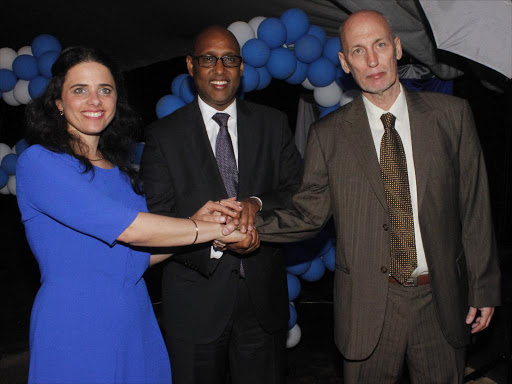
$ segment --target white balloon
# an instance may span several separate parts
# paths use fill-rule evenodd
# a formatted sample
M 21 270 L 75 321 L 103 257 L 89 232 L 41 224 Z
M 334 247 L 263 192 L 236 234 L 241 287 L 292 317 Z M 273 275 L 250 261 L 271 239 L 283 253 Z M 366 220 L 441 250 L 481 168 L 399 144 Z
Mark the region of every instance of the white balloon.
M 307 89 L 310 90 L 314 90 L 315 88 L 310 82 L 308 78 L 307 78 L 302 82 L 302 86 Z
M 12 70 L 12 63 L 17 56 L 16 51 L 10 48 L 6 47 L 2 48 L 0 48 L 0 69 L 5 69 Z
M 6 144 L 4 143 L 0 143 L 0 163 L 6 155 L 12 153 L 12 151 L 10 147 Z
M 33 56 L 33 55 L 32 51 L 31 46 L 24 46 L 20 48 L 17 53 L 19 55 L 29 55 Z
M 343 92 L 341 97 L 340 104 L 342 106 L 352 101 L 356 98 L 361 94 L 361 91 L 354 89 Z
M 255 38 L 255 34 L 253 29 L 248 23 L 241 21 L 236 21 L 231 24 L 227 29 L 232 32 L 235 36 L 241 48 L 242 48 L 246 41 Z
M 15 99 L 21 104 L 26 104 L 32 100 L 30 96 L 28 88 L 30 81 L 26 80 L 20 80 L 22 79 L 18 80 L 13 90 L 13 94 Z
M 16 178 L 13 174 L 11 177 L 10 175 L 8 182 L 6 186 L 11 194 L 16 195 Z
M 296 346 L 299 342 L 301 338 L 301 329 L 297 322 L 293 328 L 288 331 L 287 336 L 286 344 L 286 348 L 292 348 Z
M 19 106 L 20 104 L 15 98 L 13 92 L 15 90 L 12 90 L 8 92 L 4 92 L 2 95 L 3 100 L 9 105 L 12 106 Z
M 256 39 L 258 37 L 257 32 L 258 28 L 262 21 L 266 19 L 267 18 L 262 16 L 258 16 L 253 18 L 247 23 L 253 28 L 255 35 Z
M 6 195 L 10 194 L 9 190 L 7 185 L 5 186 L 4 187 L 0 189 L 0 194 Z
M 339 103 L 342 96 L 342 90 L 334 80 L 332 83 L 325 87 L 316 87 L 314 90 L 314 99 L 320 106 L 324 107 L 328 107 L 333 106 Z

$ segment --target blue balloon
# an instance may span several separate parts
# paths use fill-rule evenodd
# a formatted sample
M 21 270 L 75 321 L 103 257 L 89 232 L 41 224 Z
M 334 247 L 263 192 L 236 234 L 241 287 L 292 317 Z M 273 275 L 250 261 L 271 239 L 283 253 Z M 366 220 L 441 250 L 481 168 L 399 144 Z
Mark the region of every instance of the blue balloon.
M 36 37 L 32 42 L 31 48 L 34 56 L 38 58 L 44 53 L 48 51 L 55 51 L 59 53 L 63 50 L 59 42 L 53 35 L 43 34 Z
M 335 268 L 335 257 L 336 251 L 335 247 L 331 247 L 322 257 L 322 260 L 326 268 L 331 271 L 334 272 Z
M 28 88 L 29 94 L 32 99 L 35 99 L 39 97 L 43 94 L 47 87 L 50 80 L 47 78 L 43 76 L 38 76 L 36 77 L 30 81 Z
M 266 67 L 255 68 L 258 71 L 260 80 L 257 88 L 255 89 L 260 90 L 266 88 L 270 83 L 272 79 L 272 78 Z
M 297 58 L 300 61 L 307 64 L 311 63 L 318 59 L 322 54 L 322 45 L 320 40 L 316 37 L 312 35 L 304 35 L 295 42 L 294 51 Z
M 15 86 L 17 81 L 17 78 L 13 71 L 6 69 L 0 69 L 0 90 L 2 93 L 11 91 Z
M 18 157 L 18 155 L 13 153 L 11 153 L 4 156 L 1 162 L 1 168 L 9 175 L 15 175 L 16 171 L 16 165 Z
M 250 92 L 254 90 L 258 87 L 260 79 L 259 76 L 259 72 L 253 67 L 251 65 L 245 64 L 241 80 L 241 87 L 243 92 Z
M 323 275 L 325 272 L 325 266 L 321 258 L 317 257 L 312 260 L 312 262 L 310 268 L 303 274 L 301 276 L 303 279 L 310 282 L 319 280 Z
M 296 324 L 298 315 L 297 316 L 297 312 L 294 306 L 290 303 L 289 306 L 289 311 L 288 330 L 290 330 Z
M 330 60 L 335 66 L 340 66 L 340 62 L 339 59 L 338 54 L 341 50 L 341 46 L 340 41 L 338 37 L 333 37 L 329 39 L 328 39 L 324 46 L 323 51 L 323 56 Z
M 15 146 L 16 148 L 16 152 L 18 156 L 29 147 L 29 146 L 28 142 L 24 139 L 20 139 L 16 144 Z
M 256 68 L 264 66 L 267 62 L 270 56 L 270 49 L 268 45 L 264 41 L 260 39 L 249 39 L 244 45 L 242 49 L 242 55 L 244 59 L 244 62 Z
M 12 64 L 13 71 L 19 79 L 26 80 L 31 80 L 39 75 L 39 71 L 38 67 L 37 60 L 34 56 L 30 55 L 21 55 L 15 58 Z
M 52 75 L 51 69 L 53 65 L 58 58 L 60 54 L 59 52 L 55 51 L 48 51 L 46 52 L 45 52 L 37 59 L 38 67 L 39 72 L 44 76 L 49 79 L 53 76 Z
M 329 107 L 324 107 L 318 106 L 320 110 L 320 112 L 319 117 L 321 118 L 338 109 L 339 107 L 340 109 L 340 104 L 338 103 L 334 105 Z
M 309 29 L 310 25 L 309 20 L 305 12 L 300 9 L 296 8 L 286 10 L 281 16 L 280 19 L 284 24 L 286 28 L 287 35 L 286 40 L 287 45 L 294 43 L 298 39 L 306 34 Z
M 165 95 L 158 100 L 156 107 L 156 114 L 159 119 L 172 113 L 176 110 L 186 105 L 186 103 L 179 97 L 175 95 Z
M 286 28 L 284 24 L 280 19 L 274 18 L 267 18 L 261 22 L 258 28 L 257 34 L 258 38 L 264 41 L 271 49 L 276 48 L 281 46 L 285 43 L 286 39 Z
M 288 295 L 289 301 L 293 301 L 299 296 L 301 289 L 301 285 L 300 281 L 297 276 L 293 275 L 294 274 L 287 273 L 287 277 Z
M 193 101 L 197 95 L 197 91 L 192 77 L 188 75 L 181 81 L 181 83 L 179 89 L 179 97 L 187 104 Z
M 316 37 L 321 41 L 322 45 L 323 46 L 327 40 L 327 36 L 325 31 L 322 27 L 315 25 L 311 25 L 307 33 L 307 34 L 312 35 Z
M 135 143 L 131 156 L 131 160 L 130 158 L 131 163 L 136 165 L 140 165 L 142 154 L 144 147 L 144 143 L 140 142 L 136 142 L 138 143 Z
M 301 275 L 304 273 L 310 268 L 311 264 L 311 260 L 309 260 L 296 264 L 287 266 L 286 271 L 294 275 Z
M 179 96 L 179 94 L 180 86 L 183 80 L 189 76 L 189 74 L 187 74 L 183 73 L 185 74 L 180 74 L 175 77 L 172 82 L 171 87 L 172 94 Z
M 335 79 L 340 88 L 345 91 L 349 90 L 354 89 L 360 90 L 360 88 L 355 81 L 351 73 L 347 74 L 343 71 L 342 67 L 341 66 L 336 68 L 336 75 Z
M 0 189 L 5 187 L 7 184 L 9 179 L 9 175 L 1 168 L 0 169 Z
M 316 87 L 324 87 L 330 84 L 334 81 L 336 73 L 336 68 L 326 57 L 321 57 L 309 65 L 308 74 L 308 78 L 312 85 Z
M 308 64 L 305 64 L 298 60 L 297 61 L 297 66 L 295 71 L 292 76 L 285 80 L 287 83 L 296 85 L 301 83 L 306 79 L 309 66 Z
M 272 49 L 269 60 L 266 65 L 267 69 L 272 77 L 278 79 L 283 80 L 293 75 L 296 69 L 297 61 L 294 54 L 289 50 L 282 47 Z

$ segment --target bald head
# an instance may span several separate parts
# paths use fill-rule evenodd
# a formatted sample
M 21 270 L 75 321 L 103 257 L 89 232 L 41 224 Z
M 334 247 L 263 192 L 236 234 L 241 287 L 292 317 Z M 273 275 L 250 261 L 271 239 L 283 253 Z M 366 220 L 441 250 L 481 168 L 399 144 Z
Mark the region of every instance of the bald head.
M 360 10 L 350 15 L 342 24 L 339 29 L 339 36 L 343 52 L 346 52 L 347 46 L 348 46 L 346 38 L 347 38 L 347 31 L 350 32 L 353 28 L 361 23 L 368 22 L 374 22 L 382 25 L 389 31 L 389 35 L 393 38 L 393 33 L 389 22 L 385 16 L 381 13 L 377 11 L 369 10 Z
M 201 51 L 202 51 L 204 46 L 210 44 L 211 41 L 216 40 L 222 40 L 226 41 L 235 48 L 236 54 L 240 54 L 240 47 L 238 42 L 236 38 L 233 33 L 226 28 L 222 26 L 217 25 L 213 25 L 206 28 L 201 31 L 195 38 L 193 42 L 193 54 L 196 55 Z

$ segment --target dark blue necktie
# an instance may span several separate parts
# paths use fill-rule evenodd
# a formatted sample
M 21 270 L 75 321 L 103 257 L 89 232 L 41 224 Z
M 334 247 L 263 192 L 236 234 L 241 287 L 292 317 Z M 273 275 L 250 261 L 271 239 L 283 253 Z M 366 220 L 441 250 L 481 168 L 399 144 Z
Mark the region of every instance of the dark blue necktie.
M 238 189 L 238 171 L 232 143 L 227 124 L 229 118 L 229 114 L 223 113 L 217 113 L 211 118 L 219 125 L 220 129 L 216 141 L 216 158 L 218 166 L 228 197 L 236 197 Z
M 216 141 L 216 158 L 221 176 L 223 180 L 224 185 L 229 197 L 237 196 L 238 186 L 238 171 L 232 143 L 227 124 L 229 118 L 229 114 L 223 113 L 217 113 L 211 118 L 219 125 L 220 129 Z M 242 260 L 240 260 L 239 272 L 242 277 L 246 277 L 245 276 Z

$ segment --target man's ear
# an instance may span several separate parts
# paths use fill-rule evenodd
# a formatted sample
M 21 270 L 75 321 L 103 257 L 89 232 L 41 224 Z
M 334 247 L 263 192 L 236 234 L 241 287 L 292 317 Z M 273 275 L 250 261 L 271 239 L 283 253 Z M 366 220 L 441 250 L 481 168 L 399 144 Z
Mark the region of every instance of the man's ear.
M 350 72 L 350 67 L 349 67 L 345 57 L 343 53 L 342 52 L 338 52 L 338 57 L 343 70 L 344 70 L 345 73 L 349 74 Z
M 193 59 L 189 54 L 186 58 L 186 62 L 188 71 L 190 76 L 193 77 Z

